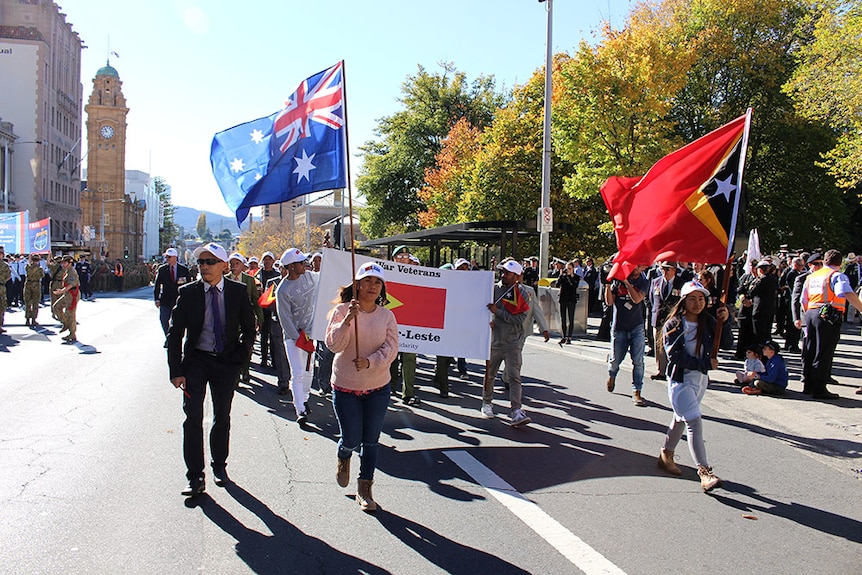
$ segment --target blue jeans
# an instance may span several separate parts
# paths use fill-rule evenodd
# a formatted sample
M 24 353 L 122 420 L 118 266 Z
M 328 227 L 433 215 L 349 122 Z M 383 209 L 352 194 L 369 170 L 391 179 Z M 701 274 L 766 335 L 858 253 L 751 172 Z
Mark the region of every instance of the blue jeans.
M 358 452 L 360 457 L 359 479 L 372 480 L 378 459 L 378 442 L 390 398 L 390 389 L 388 385 L 383 388 L 362 396 L 333 390 L 333 405 L 341 435 L 338 444 L 338 459 L 349 459 L 354 451 Z
M 632 389 L 640 392 L 643 386 L 644 368 L 645 338 L 645 333 L 643 325 L 639 325 L 631 330 L 613 330 L 611 337 L 611 354 L 608 359 L 608 372 L 610 377 L 616 377 L 621 363 L 625 356 L 629 350 L 633 366 L 633 378 Z

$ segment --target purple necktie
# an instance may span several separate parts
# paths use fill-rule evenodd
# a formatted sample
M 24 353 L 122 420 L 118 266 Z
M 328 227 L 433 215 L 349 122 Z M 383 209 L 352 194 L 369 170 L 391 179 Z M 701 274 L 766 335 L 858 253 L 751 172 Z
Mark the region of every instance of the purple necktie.
M 211 306 L 213 322 L 213 331 L 215 343 L 215 351 L 220 354 L 224 348 L 224 334 L 222 322 L 220 315 L 218 289 L 214 287 L 209 290 L 211 295 Z

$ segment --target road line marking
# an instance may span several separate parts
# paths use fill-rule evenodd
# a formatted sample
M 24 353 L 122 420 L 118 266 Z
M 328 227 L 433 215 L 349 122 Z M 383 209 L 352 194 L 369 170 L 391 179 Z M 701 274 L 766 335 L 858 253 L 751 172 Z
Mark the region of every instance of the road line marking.
M 444 451 L 446 456 L 470 476 L 489 493 L 587 575 L 626 575 L 623 571 L 526 498 L 501 478 L 464 450 Z

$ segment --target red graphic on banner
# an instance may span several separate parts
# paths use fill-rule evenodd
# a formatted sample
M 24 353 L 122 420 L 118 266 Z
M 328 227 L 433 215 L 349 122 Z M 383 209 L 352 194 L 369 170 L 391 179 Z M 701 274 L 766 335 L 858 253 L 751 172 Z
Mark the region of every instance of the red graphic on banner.
M 446 289 L 404 284 L 389 281 L 386 285 L 387 296 L 390 301 L 387 307 L 395 314 L 398 325 L 440 329 L 444 327 L 446 300 Z

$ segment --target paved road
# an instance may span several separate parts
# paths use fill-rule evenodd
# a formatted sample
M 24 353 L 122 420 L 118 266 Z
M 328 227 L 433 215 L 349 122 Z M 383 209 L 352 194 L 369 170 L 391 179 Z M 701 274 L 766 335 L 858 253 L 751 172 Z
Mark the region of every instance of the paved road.
M 745 396 L 729 384 L 733 362 L 718 373 L 705 401 L 705 433 L 711 462 L 727 485 L 713 495 L 702 495 L 690 457 L 681 443 L 678 460 L 685 472 L 682 478 L 667 477 L 654 467 L 670 412 L 663 384 L 646 383 L 647 408 L 633 407 L 621 373 L 615 394 L 604 390 L 606 345 L 589 335 L 564 348 L 531 337 L 525 350 L 526 407 L 535 421 L 525 430 L 510 430 L 502 420 L 479 419 L 480 366 L 473 361 L 471 382 L 453 381 L 453 396 L 442 401 L 429 385 L 433 363 L 419 358 L 421 407 L 405 408 L 394 401 L 387 418 L 375 495 L 383 509 L 374 516 L 361 514 L 353 500 L 355 481 L 345 490 L 334 484 L 336 425 L 328 402 L 315 396 L 311 425 L 302 430 L 294 423 L 292 409 L 275 394 L 273 375 L 260 373 L 235 399 L 230 473 L 236 484 L 221 489 L 209 483 L 207 495 L 184 504 L 180 394 L 168 382 L 157 312 L 145 288 L 81 303 L 77 346 L 61 345 L 56 323 L 36 332 L 24 328 L 21 311 L 6 315 L 11 328 L 0 344 L 0 573 L 264 573 L 544 573 L 858 573 L 862 568 L 862 449 L 859 387 L 861 336 L 847 327 L 836 372 L 842 399 L 831 403 L 810 401 L 794 391 L 783 399 Z M 498 391 L 498 412 L 507 405 Z

